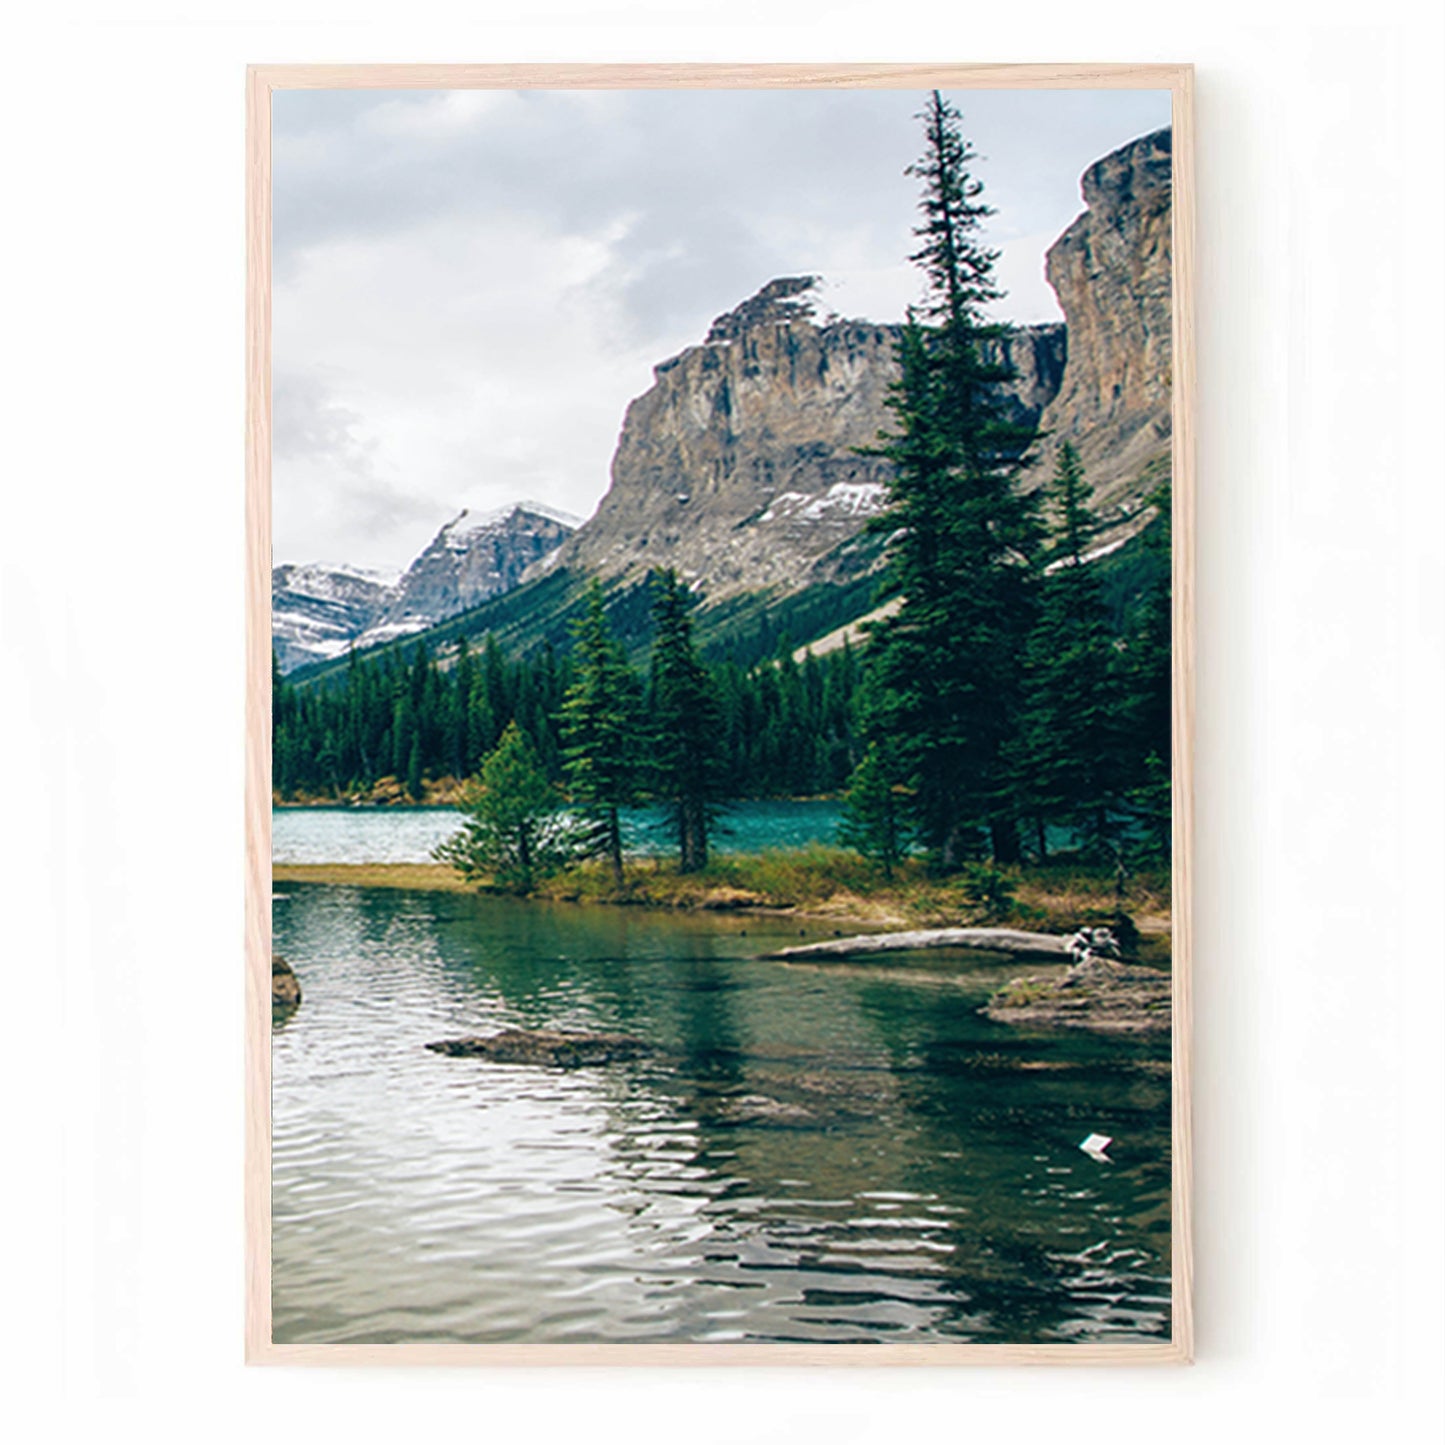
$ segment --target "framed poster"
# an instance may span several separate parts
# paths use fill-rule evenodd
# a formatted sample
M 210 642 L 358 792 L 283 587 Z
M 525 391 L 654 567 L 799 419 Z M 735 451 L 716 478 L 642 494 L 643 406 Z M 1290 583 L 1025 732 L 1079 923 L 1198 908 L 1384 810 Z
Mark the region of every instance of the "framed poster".
M 248 1359 L 259 1362 L 1138 1363 L 1190 1360 L 1189 1099 L 1191 72 L 1188 66 L 268 67 L 249 72 L 248 785 Z

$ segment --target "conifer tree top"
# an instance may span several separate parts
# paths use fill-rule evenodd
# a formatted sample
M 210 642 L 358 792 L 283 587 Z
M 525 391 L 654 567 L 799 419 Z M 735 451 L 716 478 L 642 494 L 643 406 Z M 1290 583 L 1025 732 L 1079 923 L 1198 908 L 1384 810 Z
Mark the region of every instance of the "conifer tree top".
M 980 199 L 984 186 L 968 169 L 978 156 L 962 133 L 962 114 L 935 89 L 919 119 L 923 121 L 927 148 L 923 156 L 906 169 L 906 174 L 924 182 L 919 207 L 923 220 L 913 231 L 923 244 L 908 258 L 919 265 L 927 277 L 930 295 L 922 311 L 927 317 L 943 324 L 978 327 L 987 324 L 983 308 L 1003 296 L 993 280 L 993 268 L 1000 254 L 980 244 L 976 234 L 994 209 Z

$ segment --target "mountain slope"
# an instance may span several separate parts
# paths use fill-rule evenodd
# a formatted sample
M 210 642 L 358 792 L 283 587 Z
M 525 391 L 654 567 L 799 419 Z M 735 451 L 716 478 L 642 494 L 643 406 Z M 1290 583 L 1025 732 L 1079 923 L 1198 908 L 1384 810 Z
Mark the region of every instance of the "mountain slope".
M 420 632 L 517 586 L 527 568 L 548 558 L 576 530 L 577 518 L 528 501 L 483 514 L 465 509 L 442 528 L 401 577 L 355 568 L 286 564 L 272 569 L 272 643 L 282 673 L 342 656 L 353 647 L 361 650 Z
M 528 567 L 549 557 L 576 530 L 578 519 L 531 502 L 481 514 L 465 509 L 442 529 L 405 572 L 388 604 L 356 639 L 361 649 L 417 632 L 514 588 Z
M 284 564 L 272 570 L 272 645 L 283 673 L 315 661 L 343 654 L 388 604 L 394 592 L 397 575 L 323 564 Z

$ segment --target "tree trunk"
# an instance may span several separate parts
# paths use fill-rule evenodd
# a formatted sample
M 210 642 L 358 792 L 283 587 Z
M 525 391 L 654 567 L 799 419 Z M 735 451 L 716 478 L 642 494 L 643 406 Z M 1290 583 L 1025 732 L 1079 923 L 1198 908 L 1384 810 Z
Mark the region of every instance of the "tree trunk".
M 697 798 L 685 798 L 680 805 L 680 871 L 687 873 L 699 872 L 706 867 L 708 858 L 705 805 Z
M 609 808 L 607 814 L 608 850 L 615 888 L 620 892 L 624 886 L 624 877 L 621 834 L 618 809 L 614 806 Z
M 518 856 L 521 885 L 524 891 L 530 893 L 533 885 L 533 874 L 532 853 L 530 833 L 527 825 L 523 824 L 519 829 L 518 838 Z
M 1020 847 L 1017 827 L 1014 818 L 995 818 L 990 825 L 991 845 L 994 864 L 1013 864 L 1020 861 Z

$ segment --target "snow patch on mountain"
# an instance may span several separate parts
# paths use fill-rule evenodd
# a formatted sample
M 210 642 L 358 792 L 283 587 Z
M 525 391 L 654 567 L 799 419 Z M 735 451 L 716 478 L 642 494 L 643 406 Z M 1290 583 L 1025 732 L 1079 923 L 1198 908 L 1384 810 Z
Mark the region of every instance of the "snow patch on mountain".
M 284 564 L 272 570 L 273 645 L 283 674 L 310 662 L 333 659 L 353 647 L 359 650 L 417 633 L 517 585 L 527 567 L 552 555 L 579 524 L 576 518 L 543 504 L 523 502 L 484 512 L 466 508 L 445 525 L 403 574 L 328 564 Z
M 786 521 L 821 522 L 843 518 L 854 519 L 875 516 L 885 508 L 888 490 L 886 484 L 878 482 L 837 482 L 820 495 L 787 490 L 777 495 L 757 519 L 759 523 Z

